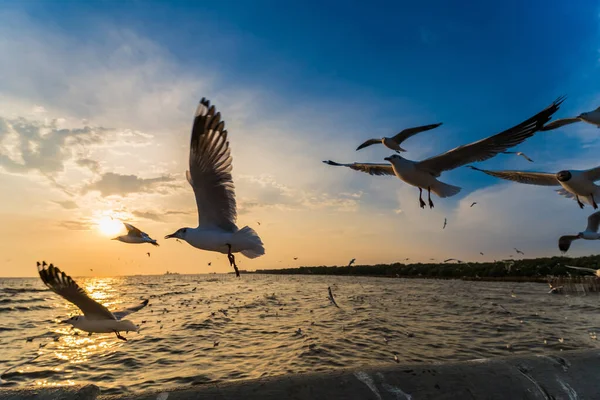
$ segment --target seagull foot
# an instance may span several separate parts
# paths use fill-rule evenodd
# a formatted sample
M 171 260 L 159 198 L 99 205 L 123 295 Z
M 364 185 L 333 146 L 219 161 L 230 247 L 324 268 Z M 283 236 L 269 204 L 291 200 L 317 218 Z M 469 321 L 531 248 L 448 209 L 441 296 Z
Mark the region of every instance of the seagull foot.
M 231 244 L 227 243 L 228 248 L 228 252 L 227 256 L 231 266 L 234 268 L 236 275 L 236 277 L 240 278 L 240 274 L 237 266 L 235 262 L 235 257 L 231 251 Z
M 426 204 L 420 197 L 419 202 L 420 202 L 420 206 L 423 210 L 425 208 Z
M 428 200 L 430 209 L 434 208 L 434 205 L 431 199 Z
M 579 200 L 577 201 L 580 208 L 581 209 L 585 208 L 584 207 L 584 204 L 580 201 Z
M 117 338 L 124 341 L 127 341 L 127 339 L 121 335 L 120 334 L 118 331 L 114 331 L 116 335 Z

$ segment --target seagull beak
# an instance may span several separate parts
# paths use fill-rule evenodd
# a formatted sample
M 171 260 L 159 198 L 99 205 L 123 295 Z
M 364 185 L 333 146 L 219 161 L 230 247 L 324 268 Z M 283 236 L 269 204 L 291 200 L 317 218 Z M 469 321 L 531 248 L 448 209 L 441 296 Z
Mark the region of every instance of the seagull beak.
M 164 239 L 175 238 L 175 236 L 176 238 L 175 233 L 171 234 L 169 234 L 164 237 Z
M 385 157 L 384 160 L 389 161 L 391 161 L 391 157 Z
M 69 319 L 65 319 L 65 320 L 60 321 L 60 323 L 69 323 L 70 320 Z

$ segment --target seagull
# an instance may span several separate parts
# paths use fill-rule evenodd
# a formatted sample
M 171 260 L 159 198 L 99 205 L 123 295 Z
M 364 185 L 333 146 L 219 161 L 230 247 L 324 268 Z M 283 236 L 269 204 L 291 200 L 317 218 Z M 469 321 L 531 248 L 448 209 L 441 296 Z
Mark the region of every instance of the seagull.
M 197 228 L 184 227 L 171 234 L 165 236 L 165 239 L 178 238 L 199 249 L 227 254 L 230 264 L 234 269 L 238 278 L 239 274 L 233 253 L 238 252 L 249 258 L 255 258 L 265 254 L 263 243 L 257 233 L 249 225 L 239 229 L 235 223 L 237 214 L 232 171 L 232 162 L 225 124 L 220 115 L 207 99 L 202 98 L 196 110 L 191 137 L 189 163 L 189 169 L 186 173 L 186 177 L 194 192 L 199 216 Z
M 527 160 L 527 161 L 532 162 L 534 161 L 531 159 L 526 155 L 522 152 L 518 151 L 517 152 L 511 151 L 504 151 L 503 154 L 515 154 L 519 156 L 521 156 Z
M 339 306 L 336 302 L 333 295 L 331 288 L 332 287 L 328 287 L 328 292 L 330 301 L 338 308 L 339 308 Z
M 571 266 L 565 265 L 565 267 L 572 269 L 576 269 L 585 271 L 590 272 L 598 277 L 600 277 L 600 269 L 596 270 L 596 269 L 581 267 Z
M 512 248 L 516 251 L 517 254 L 525 255 L 523 254 L 525 253 L 516 248 Z
M 547 293 L 550 294 L 558 294 L 562 292 L 563 288 L 563 286 L 559 286 L 557 287 L 553 286 L 551 282 L 548 282 L 550 289 Z
M 142 231 L 130 224 L 123 222 L 127 230 L 127 235 L 122 235 L 111 239 L 113 240 L 117 240 L 122 242 L 135 244 L 144 243 L 150 243 L 156 246 L 160 245 L 153 239 L 149 237 L 146 233 Z
M 211 266 L 212 262 L 208 262 L 208 266 Z
M 353 260 L 352 258 L 348 264 L 348 268 L 349 267 L 354 264 L 355 260 L 355 258 L 353 258 Z
M 470 206 L 471 209 L 475 204 L 476 206 L 477 202 L 473 202 Z
M 445 217 L 444 221 L 443 228 L 444 230 L 447 224 L 447 219 Z
M 592 111 L 582 113 L 578 116 L 573 118 L 565 118 L 556 120 L 548 124 L 541 129 L 544 131 L 556 129 L 563 126 L 574 123 L 579 122 L 585 122 L 596 126 L 600 129 L 600 107 Z
M 479 252 L 481 253 L 479 254 L 483 256 L 485 254 L 483 252 Z
M 558 242 L 558 246 L 561 252 L 566 253 L 569 249 L 572 241 L 579 239 L 592 240 L 600 240 L 600 234 L 598 234 L 598 231 L 600 223 L 600 211 L 597 211 L 588 217 L 588 222 L 585 231 L 580 232 L 576 235 L 567 235 L 560 237 Z
M 454 258 L 450 258 L 443 261 L 445 263 L 451 261 L 455 261 L 460 264 L 460 263 L 464 263 L 462 262 L 464 261 L 460 260 Z
M 378 139 L 370 139 L 361 144 L 356 150 L 357 151 L 369 146 L 380 143 L 386 147 L 397 152 L 405 152 L 406 150 L 399 146 L 401 143 L 418 133 L 433 129 L 439 127 L 443 123 L 438 123 L 434 124 L 411 128 L 405 129 L 400 132 L 392 137 L 385 137 Z
M 74 280 L 52 264 L 48 266 L 43 266 L 38 264 L 38 271 L 41 279 L 48 288 L 68 301 L 74 304 L 82 311 L 84 315 L 74 316 L 66 320 L 60 322 L 67 323 L 80 330 L 90 333 L 115 333 L 117 338 L 125 341 L 128 340 L 119 334 L 123 331 L 138 331 L 139 327 L 129 320 L 123 320 L 124 317 L 145 307 L 148 303 L 148 299 L 144 300 L 140 305 L 117 312 L 110 312 L 106 307 L 92 299 L 88 295 L 84 290 L 80 288 Z
M 297 257 L 292 258 L 295 260 L 296 260 L 299 258 Z
M 151 254 L 150 253 L 150 252 L 148 252 L 146 253 L 149 258 Z
M 556 192 L 568 198 L 575 198 L 580 208 L 584 208 L 584 204 L 581 200 L 593 206 L 594 210 L 598 208 L 596 199 L 600 199 L 600 187 L 593 182 L 600 180 L 600 167 L 596 167 L 588 170 L 562 170 L 557 173 L 516 171 L 509 170 L 503 171 L 493 171 L 481 169 L 471 166 L 467 166 L 469 168 L 483 172 L 488 175 L 520 183 L 544 186 L 563 186 Z
M 489 159 L 511 147 L 516 146 L 535 134 L 550 118 L 559 108 L 560 104 L 565 100 L 561 97 L 543 111 L 515 126 L 497 134 L 475 142 L 457 147 L 445 153 L 420 161 L 412 161 L 404 158 L 397 154 L 384 158 L 389 164 L 360 163 L 342 164 L 329 160 L 323 162 L 329 165 L 338 166 L 343 166 L 372 175 L 394 175 L 406 183 L 419 188 L 419 203 L 421 208 L 425 208 L 426 204 L 422 198 L 423 189 L 427 189 L 429 208 L 434 207 L 431 197 L 431 192 L 442 198 L 453 196 L 460 192 L 460 187 L 447 184 L 438 180 L 442 172 L 455 169 L 466 164 L 483 161 Z

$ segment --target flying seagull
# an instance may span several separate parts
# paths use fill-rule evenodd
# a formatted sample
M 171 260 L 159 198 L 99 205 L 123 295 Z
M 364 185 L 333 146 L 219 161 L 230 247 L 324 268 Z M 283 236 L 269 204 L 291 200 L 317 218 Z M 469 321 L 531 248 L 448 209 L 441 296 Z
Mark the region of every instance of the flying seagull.
M 164 238 L 178 238 L 199 249 L 227 254 L 230 264 L 240 277 L 233 253 L 240 252 L 248 258 L 255 258 L 265 254 L 263 243 L 257 233 L 249 225 L 239 229 L 235 223 L 237 215 L 236 204 L 232 174 L 232 158 L 230 151 L 227 130 L 219 112 L 203 97 L 196 111 L 192 129 L 189 160 L 189 169 L 186 173 L 186 177 L 194 192 L 199 216 L 197 228 L 183 227 Z
M 518 151 L 514 152 L 515 151 L 504 151 L 503 154 L 515 154 L 519 156 L 521 156 L 527 160 L 527 161 L 532 162 L 534 161 L 531 159 L 526 155 L 522 152 Z
M 120 332 L 126 331 L 138 331 L 139 327 L 129 320 L 123 320 L 124 317 L 145 307 L 148 303 L 148 299 L 144 300 L 140 305 L 117 312 L 110 312 L 106 307 L 92 299 L 88 295 L 84 290 L 80 288 L 74 280 L 52 264 L 45 266 L 39 264 L 39 261 L 37 267 L 41 279 L 48 288 L 68 301 L 74 304 L 82 311 L 84 315 L 74 316 L 61 322 L 67 323 L 80 330 L 91 333 L 110 333 L 114 332 L 119 339 L 126 341 L 127 339 L 120 335 Z
M 484 161 L 504 151 L 521 143 L 536 133 L 550 118 L 559 108 L 560 104 L 565 100 L 563 96 L 541 112 L 517 125 L 502 132 L 479 141 L 457 147 L 445 153 L 417 162 L 406 159 L 397 154 L 384 158 L 389 164 L 360 163 L 342 164 L 329 160 L 323 162 L 329 165 L 338 166 L 343 166 L 372 175 L 394 175 L 405 182 L 419 189 L 419 203 L 422 209 L 427 205 L 422 198 L 423 189 L 428 190 L 428 201 L 430 209 L 434 207 L 431 197 L 432 191 L 441 198 L 457 195 L 462 188 L 441 182 L 438 179 L 444 171 L 452 170 L 469 163 Z
M 550 290 L 546 293 L 551 294 L 558 294 L 562 292 L 563 288 L 563 286 L 560 286 L 556 287 L 550 282 L 548 282 L 548 283 Z M 574 268 L 579 269 L 578 267 L 574 267 Z M 593 270 L 591 270 L 595 272 L 597 271 Z
M 148 252 L 146 253 L 149 258 L 151 256 L 150 252 Z
M 443 228 L 444 230 L 447 224 L 447 219 L 445 217 L 444 221 Z
M 354 264 L 355 260 L 355 258 L 353 258 L 353 260 L 352 258 L 348 264 L 348 268 L 349 267 Z
M 556 120 L 548 124 L 541 129 L 544 131 L 556 129 L 563 126 L 574 123 L 579 122 L 585 122 L 596 126 L 600 128 L 600 107 L 592 111 L 582 113 L 578 116 L 573 118 L 565 118 Z
M 516 248 L 514 248 L 515 252 L 518 254 L 524 255 L 524 252 L 523 252 Z
M 502 171 L 493 171 L 481 169 L 473 166 L 468 166 L 469 168 L 483 172 L 488 175 L 503 179 L 526 184 L 545 186 L 563 186 L 556 192 L 568 198 L 575 198 L 580 208 L 584 208 L 584 204 L 581 200 L 593 206 L 594 210 L 598 208 L 596 199 L 600 199 L 600 186 L 595 185 L 594 182 L 600 180 L 600 167 L 596 167 L 588 170 L 562 170 L 557 173 L 537 172 L 515 171 L 510 170 Z
M 572 269 L 576 269 L 588 272 L 590 272 L 598 277 L 600 277 L 600 269 L 596 270 L 596 269 L 582 267 L 572 266 L 565 265 L 565 267 Z
M 121 235 L 111 239 L 113 240 L 117 240 L 122 242 L 135 244 L 144 243 L 149 243 L 155 246 L 159 246 L 156 240 L 153 239 L 148 236 L 149 235 L 128 223 L 123 222 L 123 223 L 127 230 L 127 235 Z
M 330 301 L 338 308 L 339 308 L 339 306 L 336 302 L 333 295 L 331 288 L 332 287 L 328 287 L 328 292 Z
M 443 123 L 438 123 L 434 124 L 411 128 L 405 129 L 400 132 L 392 137 L 385 137 L 378 139 L 370 139 L 361 144 L 356 150 L 357 151 L 369 146 L 380 143 L 386 147 L 397 152 L 405 152 L 406 150 L 399 146 L 401 143 L 418 133 L 433 129 L 439 127 Z
M 296 260 L 299 258 L 297 257 L 292 258 L 295 260 Z
M 481 253 L 479 254 L 483 256 L 485 254 L 483 252 L 479 252 Z
M 478 203 L 476 202 L 472 202 L 471 206 L 470 204 L 470 208 L 471 208 Z
M 585 231 L 580 232 L 576 235 L 567 235 L 560 237 L 558 242 L 558 246 L 561 252 L 566 253 L 569 249 L 572 241 L 579 239 L 592 240 L 600 240 L 600 234 L 598 234 L 598 231 L 600 223 L 600 211 L 596 211 L 588 217 L 588 222 Z
M 450 258 L 443 261 L 445 263 L 451 261 L 455 261 L 460 264 L 461 263 L 463 263 L 463 261 L 458 259 L 452 258 Z

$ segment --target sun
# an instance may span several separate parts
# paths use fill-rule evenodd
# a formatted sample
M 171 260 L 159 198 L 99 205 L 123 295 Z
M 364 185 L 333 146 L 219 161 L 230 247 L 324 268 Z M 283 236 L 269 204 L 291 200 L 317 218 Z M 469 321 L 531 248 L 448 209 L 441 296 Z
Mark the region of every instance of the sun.
M 109 236 L 113 236 L 117 234 L 122 230 L 123 226 L 121 222 L 112 219 L 108 217 L 104 217 L 97 221 L 97 226 L 100 232 L 104 235 Z

